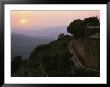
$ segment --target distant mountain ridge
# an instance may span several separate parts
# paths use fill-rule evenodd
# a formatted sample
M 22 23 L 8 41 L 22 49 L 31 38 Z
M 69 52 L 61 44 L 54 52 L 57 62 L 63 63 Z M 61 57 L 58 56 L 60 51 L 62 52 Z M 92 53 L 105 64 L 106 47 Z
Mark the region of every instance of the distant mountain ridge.
M 58 27 L 54 27 L 40 28 L 36 29 L 38 28 L 28 28 L 27 30 L 23 28 L 23 29 L 12 28 L 12 32 L 15 33 L 16 33 L 20 34 L 18 33 L 23 34 L 29 36 L 36 37 L 40 37 L 38 36 L 42 37 L 42 34 L 44 39 L 44 37 L 52 39 L 56 39 L 59 34 L 61 33 L 68 34 L 67 31 L 66 26 L 56 26 Z
M 30 36 L 32 37 L 26 35 L 13 33 L 11 35 L 11 53 L 12 57 L 17 56 L 22 56 L 24 58 L 28 58 L 29 55 L 32 50 L 37 46 L 41 44 L 45 44 L 50 42 L 54 39 L 49 39 L 45 37 L 45 39 L 42 35 L 42 37 L 38 36 L 40 37 L 34 37 Z
M 23 28 L 24 29 L 17 29 L 13 28 L 15 29 L 12 28 L 11 39 L 11 53 L 12 57 L 17 56 L 23 56 L 23 58 L 28 58 L 29 55 L 32 50 L 37 46 L 41 44 L 45 44 L 57 39 L 58 35 L 62 33 L 67 34 L 68 34 L 66 30 L 66 27 L 64 26 L 56 26 L 58 27 L 54 27 L 40 28 L 39 26 L 37 30 L 36 27 L 31 29 L 32 28 L 27 29 L 27 30 Z

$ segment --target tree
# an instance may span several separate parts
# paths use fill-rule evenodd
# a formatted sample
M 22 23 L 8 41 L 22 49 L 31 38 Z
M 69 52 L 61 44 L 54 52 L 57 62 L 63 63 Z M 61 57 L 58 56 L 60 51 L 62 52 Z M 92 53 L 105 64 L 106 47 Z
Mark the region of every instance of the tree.
M 95 18 L 94 16 L 92 17 L 86 18 L 82 20 L 81 19 L 77 19 L 70 23 L 70 24 L 67 28 L 67 32 L 72 34 L 74 37 L 79 38 L 79 37 L 82 38 L 83 36 L 83 27 L 86 27 L 87 25 L 92 26 L 97 26 L 98 25 L 99 27 L 100 23 L 100 22 L 97 16 Z
M 97 16 L 96 17 L 92 16 L 94 17 L 85 18 L 84 21 L 83 19 L 84 25 L 95 26 L 100 25 L 100 22 Z
M 79 32 L 80 27 L 81 29 L 82 24 L 82 20 L 78 19 L 76 20 L 75 20 L 72 22 L 70 24 L 67 28 L 67 32 L 72 34 L 73 35 L 77 37 L 78 36 L 80 35 L 78 34 Z
M 62 33 L 57 37 L 59 38 L 63 38 L 65 36 L 64 33 Z

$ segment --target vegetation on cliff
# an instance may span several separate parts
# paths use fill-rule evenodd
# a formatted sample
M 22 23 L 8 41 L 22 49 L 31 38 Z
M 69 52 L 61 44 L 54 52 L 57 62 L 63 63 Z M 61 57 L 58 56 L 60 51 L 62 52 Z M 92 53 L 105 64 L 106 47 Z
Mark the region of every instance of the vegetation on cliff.
M 95 16 L 87 18 L 86 18 L 82 20 L 81 19 L 77 19 L 70 23 L 68 27 L 67 28 L 67 32 L 72 34 L 73 35 L 75 36 L 73 37 L 79 38 L 83 38 L 83 34 L 84 30 L 83 29 L 85 28 L 82 28 L 88 25 L 89 26 L 97 26 L 98 25 L 99 26 L 100 25 L 100 21 L 99 21 L 98 17 L 93 17 Z

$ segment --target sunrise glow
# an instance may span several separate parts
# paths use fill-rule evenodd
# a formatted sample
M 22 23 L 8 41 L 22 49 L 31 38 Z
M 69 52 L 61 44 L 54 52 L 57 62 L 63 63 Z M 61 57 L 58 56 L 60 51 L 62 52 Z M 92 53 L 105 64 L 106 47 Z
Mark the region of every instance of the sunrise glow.
M 20 19 L 20 23 L 22 24 L 26 24 L 27 22 L 27 20 L 25 19 Z
M 71 22 L 76 19 L 81 19 L 93 16 L 98 16 L 100 19 L 100 11 L 11 11 L 11 25 L 12 29 L 23 30 L 27 30 L 25 31 L 32 29 L 36 27 L 36 29 L 39 29 L 39 27 L 42 28 L 50 27 L 63 26 L 68 26 L 70 23 Z M 22 29 L 22 28 L 26 28 L 27 29 Z

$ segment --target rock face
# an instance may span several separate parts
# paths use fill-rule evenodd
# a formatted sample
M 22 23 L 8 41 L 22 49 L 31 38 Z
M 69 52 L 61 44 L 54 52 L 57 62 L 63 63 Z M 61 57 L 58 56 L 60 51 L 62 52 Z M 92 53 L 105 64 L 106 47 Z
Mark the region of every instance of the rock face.
M 81 41 L 78 39 L 73 38 L 70 42 L 69 45 L 69 49 L 70 53 L 74 56 L 70 59 L 76 67 L 83 73 L 83 72 L 85 73 L 86 71 L 86 74 L 93 73 L 90 75 L 95 76 L 100 76 L 100 30 L 98 26 L 93 26 L 95 27 L 87 27 L 85 28 L 83 40 Z
M 72 55 L 73 53 L 73 57 L 71 59 L 77 68 L 78 68 L 83 71 L 88 71 L 86 72 L 90 71 L 88 72 L 93 72 L 98 75 L 99 75 L 100 67 L 100 34 L 99 27 L 95 26 L 94 27 L 86 28 L 85 28 L 83 40 L 81 41 L 74 39 L 71 40 L 69 44 L 69 50 Z
M 84 48 L 81 47 L 79 42 L 76 40 L 71 40 L 69 44 L 69 52 L 73 55 L 71 59 L 70 57 L 70 59 L 77 68 L 78 69 L 81 71 L 83 71 L 83 74 L 85 71 L 88 75 L 88 73 L 92 73 L 93 77 L 95 74 L 95 76 L 99 76 L 99 70 L 97 69 L 92 68 L 88 67 L 86 67 L 84 63 L 86 61 L 84 59 L 86 58 L 84 58 L 86 54 L 85 53 Z M 80 53 L 81 52 L 83 53 Z
M 92 26 L 94 27 L 89 27 L 85 28 L 84 35 L 84 42 L 85 56 L 85 66 L 87 67 L 96 68 L 94 69 L 99 69 L 100 67 L 100 30 L 99 26 Z

